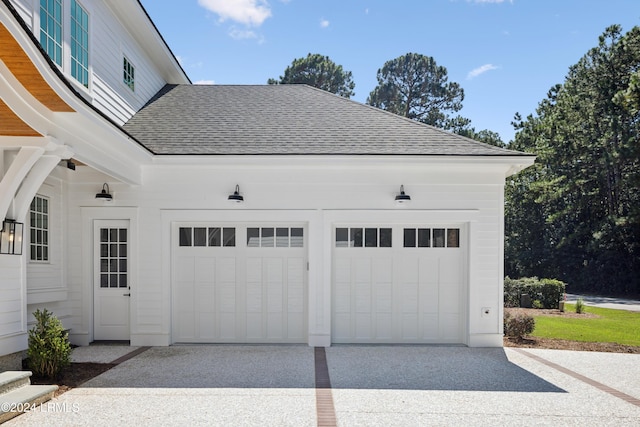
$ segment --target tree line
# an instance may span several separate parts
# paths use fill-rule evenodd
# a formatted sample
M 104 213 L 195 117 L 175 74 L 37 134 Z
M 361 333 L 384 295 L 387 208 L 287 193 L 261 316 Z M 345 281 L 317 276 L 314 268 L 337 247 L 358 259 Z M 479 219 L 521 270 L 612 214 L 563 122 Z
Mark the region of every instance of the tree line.
M 377 71 L 377 85 L 369 95 L 365 103 L 405 117 L 495 145 L 504 146 L 498 134 L 485 129 L 477 133 L 471 125 L 471 120 L 456 114 L 463 106 L 464 90 L 457 82 L 448 82 L 448 73 L 446 68 L 437 64 L 433 57 L 415 53 L 408 53 L 387 62 Z M 334 62 L 327 56 L 309 53 L 306 57 L 294 59 L 278 79 L 269 78 L 267 84 L 306 84 L 348 98 L 354 95 L 355 84 L 352 77 L 352 73 Z
M 497 133 L 487 130 L 476 132 L 469 119 L 458 115 L 465 93 L 458 83 L 448 81 L 446 68 L 438 65 L 432 57 L 411 52 L 387 62 L 377 72 L 378 84 L 366 99 L 368 104 L 420 122 L 435 126 L 487 143 L 538 155 L 535 165 L 507 179 L 505 190 L 505 273 L 512 277 L 536 276 L 560 279 L 568 284 L 569 291 L 589 291 L 607 294 L 640 294 L 640 27 L 635 27 L 625 34 L 620 26 L 614 25 L 605 30 L 594 47 L 570 68 L 564 82 L 551 88 L 536 110 L 525 118 L 516 113 L 513 123 L 516 132 L 514 140 L 505 145 Z M 295 59 L 279 79 L 269 79 L 268 84 L 305 83 L 348 98 L 354 94 L 353 76 L 326 56 L 311 53 L 305 58 Z

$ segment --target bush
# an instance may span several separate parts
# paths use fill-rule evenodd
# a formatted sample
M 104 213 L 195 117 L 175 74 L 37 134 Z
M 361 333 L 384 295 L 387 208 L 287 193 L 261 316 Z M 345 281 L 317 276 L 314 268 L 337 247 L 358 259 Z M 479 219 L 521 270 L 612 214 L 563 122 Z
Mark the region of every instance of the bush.
M 35 376 L 39 376 L 52 378 L 58 375 L 63 369 L 70 364 L 71 347 L 68 338 L 68 333 L 58 318 L 46 309 L 42 311 L 37 310 L 33 313 L 36 320 L 36 325 L 29 331 L 28 348 L 28 366 Z
M 576 302 L 575 309 L 577 314 L 581 314 L 584 313 L 585 308 L 583 299 L 581 298 L 579 298 Z
M 504 282 L 504 301 L 505 307 L 520 307 L 521 295 L 525 294 L 529 296 L 531 301 L 539 301 L 542 306 L 537 308 L 544 308 L 551 309 L 559 307 L 559 303 L 562 299 L 565 291 L 565 283 L 555 279 L 539 279 L 536 277 L 532 277 L 516 279 L 505 277 Z
M 504 319 L 504 332 L 505 336 L 513 338 L 521 338 L 532 333 L 535 328 L 535 319 L 529 315 L 520 313 L 513 315 L 508 311 L 505 310 Z

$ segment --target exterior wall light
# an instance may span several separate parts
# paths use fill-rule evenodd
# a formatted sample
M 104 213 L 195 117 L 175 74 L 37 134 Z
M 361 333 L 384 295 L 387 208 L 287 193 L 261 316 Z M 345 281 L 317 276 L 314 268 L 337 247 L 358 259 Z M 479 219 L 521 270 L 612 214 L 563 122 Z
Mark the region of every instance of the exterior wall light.
M 244 200 L 243 196 L 239 194 L 241 193 L 240 192 L 239 185 L 236 185 L 235 190 L 233 193 L 228 196 L 228 200 L 237 203 L 242 203 Z
M 4 219 L 2 226 L 2 230 L 0 234 L 0 254 L 22 255 L 22 245 L 24 224 L 11 219 Z
M 400 187 L 400 193 L 395 196 L 395 200 L 397 204 L 402 204 L 407 203 L 411 201 L 411 199 L 410 195 L 406 194 L 404 190 L 404 186 L 402 184 Z
M 105 201 L 112 201 L 113 197 L 110 193 L 110 191 L 109 187 L 107 183 L 104 183 L 101 192 L 96 194 L 95 197 L 97 199 L 101 199 Z

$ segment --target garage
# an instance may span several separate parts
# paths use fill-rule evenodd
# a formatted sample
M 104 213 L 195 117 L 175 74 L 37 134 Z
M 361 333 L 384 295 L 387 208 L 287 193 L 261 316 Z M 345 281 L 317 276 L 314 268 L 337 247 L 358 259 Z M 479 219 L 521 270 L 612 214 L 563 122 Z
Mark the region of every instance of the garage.
M 386 225 L 339 224 L 333 227 L 333 257 L 332 342 L 337 343 L 463 343 L 465 330 L 466 292 L 465 227 L 461 224 L 418 224 Z
M 172 229 L 172 343 L 307 343 L 307 240 L 304 224 L 202 223 L 174 223 Z

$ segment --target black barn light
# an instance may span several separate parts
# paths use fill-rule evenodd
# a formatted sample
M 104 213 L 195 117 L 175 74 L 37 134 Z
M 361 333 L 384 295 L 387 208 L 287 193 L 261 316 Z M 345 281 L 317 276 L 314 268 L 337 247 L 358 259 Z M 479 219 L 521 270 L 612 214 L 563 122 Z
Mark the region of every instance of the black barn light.
M 400 204 L 407 203 L 411 201 L 411 199 L 410 195 L 406 194 L 404 190 L 404 186 L 402 184 L 400 187 L 400 193 L 395 196 L 395 199 L 396 203 Z
M 110 190 L 108 184 L 104 182 L 101 192 L 96 194 L 94 198 L 99 199 L 106 201 L 111 201 L 113 198 L 111 194 L 110 195 Z
M 235 190 L 233 193 L 228 196 L 228 200 L 237 203 L 242 203 L 244 200 L 243 196 L 239 194 L 241 193 L 240 192 L 239 185 L 236 185 Z

